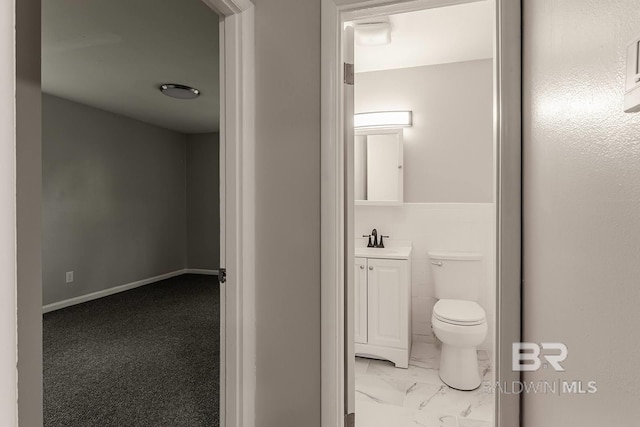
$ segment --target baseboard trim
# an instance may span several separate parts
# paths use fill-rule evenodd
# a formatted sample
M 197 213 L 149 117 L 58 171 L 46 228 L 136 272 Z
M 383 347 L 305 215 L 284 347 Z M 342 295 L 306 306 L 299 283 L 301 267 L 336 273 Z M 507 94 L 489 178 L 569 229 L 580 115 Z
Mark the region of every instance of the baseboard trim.
M 188 268 L 183 271 L 187 274 L 191 274 L 212 275 L 216 275 L 216 277 L 219 273 L 219 270 L 198 269 L 190 269 Z
M 42 306 L 42 312 L 46 313 L 71 306 L 86 302 L 122 292 L 160 281 L 187 273 L 194 274 L 198 274 L 217 275 L 219 271 L 215 270 L 182 269 L 157 276 L 129 283 L 103 290 L 65 300 Z

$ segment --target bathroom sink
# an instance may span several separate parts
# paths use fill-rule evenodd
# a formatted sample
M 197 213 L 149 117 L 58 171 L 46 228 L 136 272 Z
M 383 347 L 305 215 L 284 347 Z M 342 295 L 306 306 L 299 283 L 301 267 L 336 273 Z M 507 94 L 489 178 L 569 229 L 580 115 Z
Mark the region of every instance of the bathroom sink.
M 378 258 L 401 259 L 408 259 L 410 255 L 412 247 L 408 246 L 406 247 L 389 247 L 381 248 L 359 247 L 355 247 L 355 257 Z

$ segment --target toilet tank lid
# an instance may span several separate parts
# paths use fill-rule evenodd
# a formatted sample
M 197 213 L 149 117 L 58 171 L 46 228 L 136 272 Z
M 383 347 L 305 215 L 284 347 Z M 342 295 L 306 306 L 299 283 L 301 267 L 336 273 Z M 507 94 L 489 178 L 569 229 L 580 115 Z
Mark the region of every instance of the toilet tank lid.
M 482 260 L 482 254 L 475 252 L 428 252 L 428 255 L 431 260 Z

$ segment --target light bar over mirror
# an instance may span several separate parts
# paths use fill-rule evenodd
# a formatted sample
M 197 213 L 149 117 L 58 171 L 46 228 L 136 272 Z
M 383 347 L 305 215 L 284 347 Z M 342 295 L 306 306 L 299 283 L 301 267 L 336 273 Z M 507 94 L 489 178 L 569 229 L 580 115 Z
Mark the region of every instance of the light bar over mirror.
M 355 114 L 354 119 L 354 128 L 387 128 L 408 127 L 412 126 L 412 111 L 385 111 L 381 112 L 372 112 Z

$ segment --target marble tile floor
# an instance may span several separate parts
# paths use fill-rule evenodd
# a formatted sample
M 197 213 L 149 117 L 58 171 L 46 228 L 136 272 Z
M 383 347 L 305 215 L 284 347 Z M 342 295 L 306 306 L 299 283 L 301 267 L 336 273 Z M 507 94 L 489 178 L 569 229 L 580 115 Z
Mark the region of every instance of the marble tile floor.
M 473 391 L 459 391 L 446 386 L 440 379 L 438 373 L 440 350 L 438 345 L 425 343 L 413 343 L 408 369 L 395 368 L 392 362 L 357 357 L 355 364 L 356 400 L 356 427 L 493 427 L 493 394 L 488 393 L 481 387 Z M 478 351 L 478 357 L 483 381 L 492 381 L 492 376 L 489 357 L 486 352 Z

